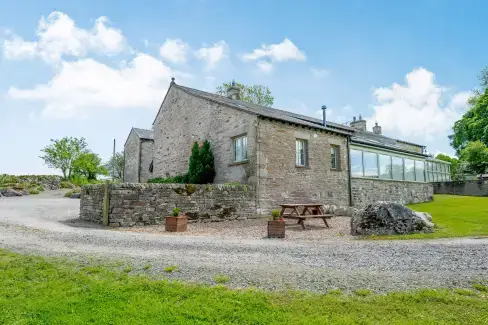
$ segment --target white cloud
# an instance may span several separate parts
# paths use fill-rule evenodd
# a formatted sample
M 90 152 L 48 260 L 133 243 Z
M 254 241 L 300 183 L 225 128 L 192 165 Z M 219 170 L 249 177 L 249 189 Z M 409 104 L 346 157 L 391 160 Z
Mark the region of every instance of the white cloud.
M 330 75 L 330 71 L 325 69 L 313 68 L 310 69 L 314 77 L 316 77 L 318 79 L 322 79 Z
M 256 49 L 252 52 L 243 56 L 244 60 L 255 60 L 263 58 L 267 58 L 271 60 L 276 62 L 293 60 L 302 61 L 306 60 L 306 56 L 304 52 L 297 48 L 293 42 L 286 38 L 283 42 L 278 44 L 262 45 L 261 48 Z
M 210 69 L 216 67 L 217 63 L 224 59 L 228 56 L 229 48 L 225 41 L 221 40 L 221 41 L 215 43 L 210 47 L 203 47 L 199 49 L 195 52 L 195 56 L 200 60 L 206 61 L 207 67 Z
M 273 68 L 273 64 L 271 62 L 265 61 L 264 60 L 262 61 L 257 62 L 257 67 L 262 71 L 266 73 L 268 73 L 272 71 L 274 67 Z
M 382 127 L 384 131 L 391 131 L 402 136 L 428 140 L 437 137 L 446 137 L 454 122 L 461 117 L 467 106 L 466 102 L 469 96 L 469 92 L 460 92 L 455 94 L 448 100 L 448 88 L 437 85 L 433 73 L 423 68 L 418 68 L 407 74 L 405 80 L 407 84 L 403 85 L 395 83 L 389 87 L 374 88 L 373 94 L 376 102 L 373 106 L 374 114 L 368 121 L 372 122 L 377 121 Z
M 141 108 L 157 109 L 164 96 L 172 74 L 171 69 L 155 58 L 147 54 L 139 53 L 132 61 L 117 68 L 113 68 L 89 58 L 71 62 L 62 61 L 59 66 L 57 74 L 48 83 L 38 85 L 30 89 L 18 89 L 13 87 L 9 89 L 8 93 L 11 98 L 19 100 L 27 100 L 41 103 L 43 107 L 42 116 L 48 118 L 64 118 L 89 116 L 92 111 L 100 109 L 112 109 Z
M 173 63 L 177 64 L 186 63 L 186 56 L 189 49 L 188 44 L 179 39 L 167 39 L 160 48 L 160 55 L 165 59 Z
M 125 38 L 120 30 L 106 26 L 110 23 L 107 17 L 99 17 L 92 28 L 88 30 L 77 27 L 74 20 L 62 12 L 54 11 L 46 17 L 41 17 L 36 31 L 37 37 L 37 41 L 26 41 L 17 35 L 12 35 L 10 40 L 4 40 L 3 47 L 4 56 L 9 59 L 30 59 L 38 57 L 50 63 L 59 61 L 63 56 L 84 57 L 88 52 L 101 53 L 107 55 L 112 55 L 122 52 L 126 47 L 126 43 Z

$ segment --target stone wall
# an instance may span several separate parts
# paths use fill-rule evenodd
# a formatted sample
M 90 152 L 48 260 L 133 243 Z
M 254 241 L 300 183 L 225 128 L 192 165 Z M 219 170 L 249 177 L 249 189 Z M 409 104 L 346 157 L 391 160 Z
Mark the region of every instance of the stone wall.
M 279 204 L 288 203 L 312 203 L 333 204 L 341 206 L 349 206 L 347 143 L 346 137 L 331 133 L 260 118 L 259 122 L 258 151 L 258 187 L 259 209 L 266 215 L 270 210 L 279 208 Z M 306 140 L 308 145 L 308 162 L 306 167 L 296 167 L 296 139 Z M 339 146 L 339 169 L 331 169 L 331 145 Z
M 379 201 L 390 201 L 403 204 L 426 202 L 431 201 L 433 197 L 433 187 L 432 183 L 422 183 L 384 180 L 361 178 L 352 178 L 351 182 L 353 202 L 353 206 L 360 207 Z
M 125 159 L 124 172 L 124 182 L 135 183 L 139 183 L 139 162 L 140 152 L 139 154 L 140 146 L 140 140 L 135 131 L 132 129 L 124 146 L 124 155 Z
M 252 183 L 255 171 L 246 169 L 249 164 L 233 164 L 233 137 L 246 134 L 248 138 L 248 159 L 252 162 L 256 148 L 256 126 L 257 116 L 222 105 L 209 100 L 190 95 L 176 86 L 171 86 L 156 118 L 154 125 L 154 177 L 168 177 L 187 172 L 191 148 L 195 141 L 202 143 L 205 139 L 210 141 L 215 160 L 215 168 L 217 173 L 214 182 L 219 183 L 231 182 Z
M 466 195 L 464 196 L 488 196 L 488 179 L 484 179 L 480 184 L 477 180 L 469 181 L 462 181 L 442 182 L 434 183 L 434 193 L 437 194 Z
M 170 215 L 173 208 L 177 207 L 188 216 L 190 222 L 200 221 L 205 222 L 253 218 L 257 217 L 255 191 L 250 187 L 246 185 L 229 186 L 225 185 L 194 185 L 172 184 L 137 184 L 124 183 L 109 185 L 109 227 L 159 224 L 164 223 L 165 217 Z M 102 224 L 103 210 L 104 185 L 89 185 L 82 188 L 80 212 L 81 219 Z
M 152 174 L 150 171 L 150 165 L 153 160 L 153 150 L 154 144 L 153 140 L 141 139 L 140 146 L 140 158 L 139 183 L 147 183 L 148 180 L 152 178 Z

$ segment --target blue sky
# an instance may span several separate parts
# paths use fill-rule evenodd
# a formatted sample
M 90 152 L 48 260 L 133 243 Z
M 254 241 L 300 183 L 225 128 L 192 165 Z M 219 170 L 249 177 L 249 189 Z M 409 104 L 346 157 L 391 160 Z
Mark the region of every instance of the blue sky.
M 234 79 L 243 83 L 268 85 L 275 98 L 275 107 L 317 117 L 322 104 L 329 106 L 329 119 L 343 123 L 362 113 L 370 129 L 377 120 L 386 135 L 427 145 L 429 152 L 453 153 L 447 138 L 452 124 L 465 110 L 470 91 L 478 85 L 477 74 L 488 63 L 485 14 L 488 10 L 486 1 L 401 1 L 237 1 L 191 0 L 122 2 L 118 1 L 18 1 L 0 2 L 0 173 L 28 174 L 35 173 L 52 173 L 37 156 L 51 138 L 70 136 L 85 137 L 91 150 L 108 160 L 114 137 L 121 151 L 131 126 L 149 129 L 173 75 L 180 84 L 211 91 L 219 84 Z

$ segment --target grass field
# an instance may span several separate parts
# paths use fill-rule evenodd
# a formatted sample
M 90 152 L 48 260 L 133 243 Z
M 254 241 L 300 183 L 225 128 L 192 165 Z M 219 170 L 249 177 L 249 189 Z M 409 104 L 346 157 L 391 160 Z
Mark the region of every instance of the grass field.
M 455 196 L 453 195 L 435 195 L 433 202 L 409 205 L 408 207 L 417 211 L 427 212 L 431 214 L 437 227 L 435 233 L 423 234 L 418 234 L 395 236 L 373 236 L 368 238 L 377 239 L 427 239 L 432 238 L 488 236 L 488 197 Z
M 344 295 L 337 289 L 326 295 L 292 292 L 273 293 L 256 290 L 233 290 L 220 286 L 213 287 L 178 283 L 151 279 L 144 275 L 130 276 L 123 272 L 112 271 L 105 267 L 93 265 L 83 266 L 57 260 L 25 256 L 0 250 L 0 324 L 216 324 L 488 324 L 488 296 L 486 284 L 478 284 L 469 289 L 443 290 L 428 290 L 406 293 L 393 293 L 386 295 L 375 295 L 360 289 L 357 294 Z

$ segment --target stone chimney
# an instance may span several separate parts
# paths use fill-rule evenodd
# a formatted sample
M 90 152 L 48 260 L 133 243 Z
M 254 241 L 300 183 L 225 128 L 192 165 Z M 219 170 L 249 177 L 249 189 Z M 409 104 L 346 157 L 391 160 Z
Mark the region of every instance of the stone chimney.
M 230 87 L 227 90 L 226 97 L 230 99 L 236 100 L 240 100 L 240 91 L 238 87 L 236 85 L 234 80 L 233 80 Z
M 366 124 L 366 120 L 363 120 L 361 115 L 359 115 L 359 117 L 356 121 L 356 117 L 353 117 L 353 121 L 350 124 L 351 127 L 361 131 L 366 131 L 367 129 Z
M 381 126 L 379 126 L 377 122 L 375 122 L 375 126 L 373 128 L 373 133 L 379 135 L 383 134 L 382 133 L 382 129 Z

